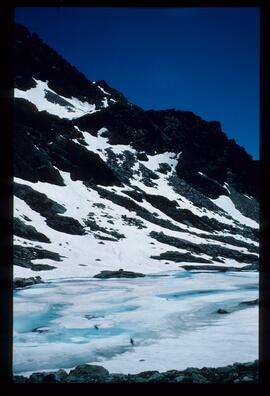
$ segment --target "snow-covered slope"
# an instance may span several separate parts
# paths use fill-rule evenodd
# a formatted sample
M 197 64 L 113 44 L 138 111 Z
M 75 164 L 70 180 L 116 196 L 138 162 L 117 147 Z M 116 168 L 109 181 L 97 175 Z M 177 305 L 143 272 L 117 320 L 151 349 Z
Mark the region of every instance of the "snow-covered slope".
M 256 197 L 256 165 L 248 155 L 234 143 L 228 140 L 216 122 L 208 123 L 189 112 L 147 112 L 127 102 L 121 94 L 102 81 L 91 83 L 48 47 L 20 27 L 18 32 L 17 51 L 19 59 L 25 48 L 39 48 L 41 54 L 50 54 L 47 68 L 29 60 L 29 65 L 22 65 L 17 72 L 15 99 L 14 258 L 14 277 L 40 275 L 43 279 L 67 277 L 92 276 L 105 269 L 120 269 L 150 273 L 179 269 L 184 265 L 199 265 L 241 267 L 251 264 L 254 269 L 258 263 L 258 205 Z M 68 78 L 72 83 L 66 85 L 61 82 L 62 74 Z M 235 166 L 237 156 L 239 167 Z
M 20 247 L 19 255 L 31 247 L 40 250 L 44 249 L 57 254 L 57 261 L 48 257 L 31 259 L 25 266 L 15 266 L 15 276 L 27 277 L 33 275 L 33 271 L 45 278 L 81 276 L 92 276 L 104 269 L 122 269 L 150 273 L 158 272 L 170 269 L 174 270 L 185 264 L 196 263 L 234 266 L 239 267 L 256 262 L 258 243 L 251 239 L 252 232 L 258 230 L 258 224 L 253 220 L 243 215 L 236 209 L 230 197 L 222 197 L 211 201 L 217 204 L 210 209 L 199 207 L 192 201 L 176 193 L 168 181 L 175 173 L 176 159 L 180 156 L 171 152 L 149 156 L 147 161 L 134 160 L 134 165 L 127 170 L 129 174 L 129 182 L 120 186 L 110 186 L 104 187 L 88 184 L 80 180 L 72 180 L 68 172 L 59 171 L 64 182 L 63 186 L 42 182 L 33 182 L 15 177 L 14 216 L 21 221 L 20 229 L 32 225 L 37 231 L 48 238 L 49 242 L 26 238 L 15 229 L 14 245 Z M 113 154 L 122 172 L 126 157 L 136 158 L 136 151 L 127 145 L 109 145 L 105 137 L 99 135 L 107 129 L 103 128 L 96 137 L 82 131 L 84 147 L 100 155 L 103 161 L 108 163 Z M 42 207 L 42 201 L 60 204 L 64 209 L 64 213 L 57 213 L 54 219 L 59 218 L 59 224 L 47 222 L 50 217 Z M 175 207 L 171 214 L 158 205 L 159 197 L 164 197 L 166 204 L 174 203 Z M 147 170 L 154 172 L 155 178 L 151 187 L 143 175 Z M 172 169 L 166 174 L 157 172 L 162 164 L 166 164 Z M 79 227 L 75 233 L 69 223 L 74 218 Z M 211 231 L 212 222 L 216 222 L 223 230 Z M 186 210 L 188 215 L 181 220 L 176 217 Z M 62 227 L 60 218 L 64 216 L 67 221 Z M 26 185 L 29 190 L 23 195 L 22 190 Z M 198 222 L 204 218 L 203 226 Z M 190 215 L 192 223 L 187 222 Z M 37 205 L 32 202 L 39 201 Z
M 36 86 L 25 91 L 17 89 L 16 88 L 14 94 L 15 98 L 22 98 L 27 100 L 35 105 L 39 111 L 46 111 L 61 118 L 65 118 L 70 119 L 76 118 L 88 113 L 92 113 L 96 111 L 95 104 L 90 104 L 86 102 L 82 102 L 75 98 L 66 98 L 62 96 L 57 94 L 52 90 L 48 86 L 47 82 L 40 81 L 34 79 Z

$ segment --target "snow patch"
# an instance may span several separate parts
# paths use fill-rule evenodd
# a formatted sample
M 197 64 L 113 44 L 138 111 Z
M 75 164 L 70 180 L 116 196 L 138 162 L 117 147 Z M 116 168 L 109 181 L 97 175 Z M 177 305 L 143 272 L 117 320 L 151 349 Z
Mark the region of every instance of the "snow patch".
M 34 79 L 36 83 L 36 87 L 30 89 L 26 91 L 18 90 L 20 89 L 15 88 L 14 93 L 15 98 L 22 98 L 27 100 L 32 103 L 37 107 L 38 111 L 46 111 L 51 114 L 58 116 L 59 118 L 74 119 L 82 116 L 89 113 L 93 113 L 97 112 L 95 104 L 90 104 L 87 102 L 83 102 L 74 97 L 70 98 L 67 98 L 58 94 L 52 90 L 48 86 L 48 81 L 44 82 L 44 81 Z M 46 90 L 58 96 L 62 99 L 69 103 L 66 106 L 51 102 L 46 99 Z
M 111 94 L 105 91 L 102 87 L 98 85 L 98 87 L 104 94 L 112 96 L 111 95 Z
M 250 227 L 258 229 L 259 227 L 258 223 L 251 219 L 245 216 L 237 209 L 232 201 L 229 197 L 222 195 L 218 198 L 213 200 L 214 199 L 211 200 L 214 204 L 218 206 L 226 212 L 233 218 L 243 224 Z

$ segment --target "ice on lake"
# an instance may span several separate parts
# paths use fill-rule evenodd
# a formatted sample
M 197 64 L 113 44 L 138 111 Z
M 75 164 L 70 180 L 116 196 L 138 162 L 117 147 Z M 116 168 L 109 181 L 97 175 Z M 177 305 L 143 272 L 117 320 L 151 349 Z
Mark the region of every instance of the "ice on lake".
M 244 361 L 250 361 L 258 358 L 258 307 L 239 305 L 239 302 L 258 299 L 258 274 L 254 272 L 228 273 L 216 273 L 180 271 L 161 275 L 168 276 L 147 276 L 143 278 L 98 280 L 93 278 L 67 279 L 52 280 L 48 283 L 14 291 L 14 316 L 13 367 L 14 373 L 21 373 L 62 368 L 71 368 L 81 363 L 100 364 L 111 372 L 134 373 L 147 370 L 157 370 L 184 369 L 188 367 L 219 366 Z M 226 309 L 229 313 L 224 315 L 216 313 L 219 308 Z M 134 338 L 134 346 L 130 342 L 130 337 Z

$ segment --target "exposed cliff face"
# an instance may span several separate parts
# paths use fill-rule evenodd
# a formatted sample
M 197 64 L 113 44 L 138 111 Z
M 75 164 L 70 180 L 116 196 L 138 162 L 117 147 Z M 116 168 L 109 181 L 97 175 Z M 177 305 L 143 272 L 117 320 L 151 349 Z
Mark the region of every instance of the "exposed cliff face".
M 91 276 L 105 268 L 150 272 L 162 271 L 168 263 L 171 269 L 190 263 L 236 266 L 256 265 L 258 258 L 258 164 L 233 140 L 228 139 L 217 121 L 207 122 L 190 112 L 173 110 L 146 111 L 128 102 L 122 94 L 103 81 L 91 82 L 34 34 L 30 34 L 22 25 L 16 25 L 15 129 L 14 162 L 15 182 L 15 214 L 16 222 L 14 244 L 19 247 L 16 251 L 16 270 L 19 276 L 30 276 L 36 264 L 44 277 L 78 273 Z M 47 249 L 57 255 L 57 259 L 38 253 Z M 65 214 L 52 212 L 58 205 L 65 209 Z M 27 258 L 28 266 L 22 266 L 20 255 Z M 48 210 L 44 214 L 44 207 L 52 208 Z

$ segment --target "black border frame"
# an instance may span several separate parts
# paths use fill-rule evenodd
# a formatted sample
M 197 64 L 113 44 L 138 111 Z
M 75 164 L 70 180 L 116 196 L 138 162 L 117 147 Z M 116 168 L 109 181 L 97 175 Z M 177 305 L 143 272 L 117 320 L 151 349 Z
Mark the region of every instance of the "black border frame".
M 260 278 L 259 341 L 259 385 L 270 385 L 270 314 L 269 310 L 270 304 L 270 199 L 268 189 L 270 180 L 269 176 L 270 170 L 270 120 L 268 107 L 270 103 L 269 77 L 270 71 L 270 2 L 266 0 L 256 1 L 242 1 L 238 0 L 216 1 L 206 0 L 160 1 L 130 1 L 126 4 L 120 1 L 97 0 L 89 1 L 75 0 L 40 1 L 38 5 L 33 1 L 18 1 L 0 6 L 0 43 L 2 51 L 0 81 L 0 107 L 2 128 L 0 148 L 0 217 L 0 241 L 1 245 L 0 253 L 3 257 L 0 264 L 0 384 L 13 385 L 12 376 L 12 348 L 13 284 L 12 280 L 13 276 L 12 264 L 13 260 L 13 189 L 12 185 L 13 171 L 13 92 L 14 58 L 13 50 L 14 42 L 14 13 L 15 7 L 33 7 L 46 6 L 57 7 L 72 6 L 76 7 L 83 6 L 110 7 L 202 7 L 260 7 L 261 17 L 260 93 L 261 104 L 260 121 Z

